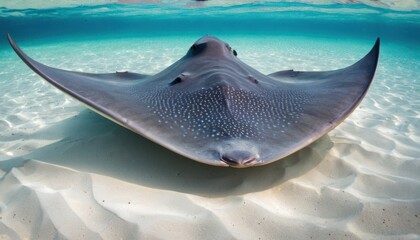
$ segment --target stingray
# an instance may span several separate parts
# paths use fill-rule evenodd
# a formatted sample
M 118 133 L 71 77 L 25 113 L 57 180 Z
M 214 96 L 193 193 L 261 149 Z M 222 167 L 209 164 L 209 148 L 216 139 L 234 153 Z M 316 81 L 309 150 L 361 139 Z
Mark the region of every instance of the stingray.
M 359 104 L 366 94 L 372 82 L 378 61 L 380 41 L 379 37 L 370 52 L 358 62 L 346 68 L 329 71 L 305 71 L 284 70 L 265 75 L 239 60 L 237 52 L 226 43 L 215 37 L 205 36 L 197 40 L 183 57 L 162 71 L 154 75 L 148 75 L 130 72 L 101 73 L 97 74 L 63 70 L 47 66 L 32 59 L 21 50 L 9 35 L 8 39 L 14 50 L 29 67 L 47 81 L 62 91 L 83 103 L 89 108 L 128 129 L 190 159 L 207 164 L 219 166 L 246 167 L 264 165 L 281 159 L 307 146 L 340 124 Z

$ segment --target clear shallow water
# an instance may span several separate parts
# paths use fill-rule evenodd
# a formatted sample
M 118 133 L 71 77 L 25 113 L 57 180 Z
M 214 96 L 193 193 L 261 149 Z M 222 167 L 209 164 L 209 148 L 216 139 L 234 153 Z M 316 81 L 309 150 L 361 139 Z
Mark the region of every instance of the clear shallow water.
M 248 3 L 229 6 L 212 6 L 195 8 L 186 6 L 173 5 L 133 4 L 116 4 L 39 9 L 16 9 L 0 8 L 0 26 L 1 32 L 9 32 L 22 40 L 29 39 L 31 40 L 49 38 L 53 36 L 73 39 L 79 37 L 85 38 L 89 37 L 97 39 L 99 34 L 114 38 L 128 36 L 173 35 L 196 34 L 200 35 L 241 34 L 252 35 L 256 34 L 281 35 L 321 35 L 348 38 L 352 37 L 372 39 L 380 36 L 385 40 L 389 39 L 412 43 L 417 46 L 420 39 L 419 23 L 420 19 L 420 10 L 400 11 L 354 4 L 314 5 L 296 2 L 289 3 L 266 2 L 268 3 Z M 5 39 L 1 38 L 0 47 L 6 47 Z
M 1 9 L 0 34 L 4 36 L 0 42 L 0 152 L 1 168 L 6 171 L 16 159 L 46 156 L 42 151 L 43 147 L 60 148 L 60 156 L 49 156 L 56 163 L 72 154 L 72 141 L 95 145 L 102 138 L 67 130 L 56 126 L 75 116 L 82 116 L 81 122 L 90 121 L 83 112 L 85 108 L 38 77 L 14 54 L 5 40 L 5 33 L 10 32 L 25 52 L 42 63 L 59 68 L 91 72 L 110 72 L 126 70 L 150 74 L 158 72 L 183 56 L 193 42 L 205 34 L 215 35 L 227 42 L 239 52 L 239 58 L 264 73 L 287 69 L 304 70 L 327 70 L 345 67 L 355 62 L 367 53 L 379 35 L 382 40 L 380 61 L 374 83 L 359 108 L 347 119 L 328 135 L 332 145 L 314 171 L 273 187 L 271 204 L 286 211 L 270 215 L 267 220 L 283 219 L 298 226 L 314 221 L 317 229 L 331 230 L 337 233 L 354 233 L 353 238 L 382 238 L 386 235 L 410 239 L 419 235 L 418 219 L 414 217 L 420 207 L 419 149 L 420 137 L 420 31 L 418 11 L 400 12 L 357 5 L 338 5 L 276 4 L 272 3 L 192 9 L 169 5 L 109 5 L 69 8 L 11 10 Z M 251 193 L 246 196 L 263 206 L 271 203 Z M 86 154 L 94 157 L 107 151 L 99 147 Z M 315 197 L 316 201 L 301 199 L 302 195 Z M 113 143 L 121 148 L 118 152 L 123 153 L 128 150 L 121 145 Z M 298 159 L 307 155 L 305 151 L 294 156 Z M 81 170 L 86 171 L 98 167 L 92 166 Z M 181 192 L 194 192 L 185 187 Z M 97 131 L 107 131 L 99 126 Z M 256 208 L 248 207 L 249 212 Z M 386 207 L 388 216 L 383 211 Z

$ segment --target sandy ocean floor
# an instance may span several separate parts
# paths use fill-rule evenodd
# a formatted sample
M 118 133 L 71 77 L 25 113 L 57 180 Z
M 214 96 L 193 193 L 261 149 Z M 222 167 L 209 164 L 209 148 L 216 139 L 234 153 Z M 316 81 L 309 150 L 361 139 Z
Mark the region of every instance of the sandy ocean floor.
M 26 67 L 8 47 L 0 49 L 0 239 L 281 239 L 420 239 L 420 78 L 419 47 L 384 41 L 382 45 L 380 60 L 374 82 L 366 97 L 353 114 L 335 129 L 311 145 L 285 159 L 263 167 L 244 169 L 219 168 L 200 164 L 179 156 L 131 132 L 87 109 L 51 86 Z M 48 65 L 64 69 L 94 72 L 108 72 L 126 70 L 151 74 L 163 69 L 183 55 L 198 36 L 135 38 L 95 40 L 76 40 L 40 42 L 22 42 L 21 47 L 32 57 Z M 276 36 L 226 36 L 220 37 L 236 49 L 243 61 L 265 73 L 292 68 L 296 70 L 328 70 L 348 66 L 364 56 L 371 48 L 375 39 L 364 40 Z

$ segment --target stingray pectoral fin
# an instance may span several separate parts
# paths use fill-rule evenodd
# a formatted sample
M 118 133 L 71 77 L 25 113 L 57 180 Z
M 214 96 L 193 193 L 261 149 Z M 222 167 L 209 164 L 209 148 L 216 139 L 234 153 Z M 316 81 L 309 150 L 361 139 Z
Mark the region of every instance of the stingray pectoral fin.
M 297 72 L 293 71 L 288 77 L 278 77 L 277 79 L 293 86 L 293 88 L 312 93 L 311 102 L 310 104 L 314 104 L 314 112 L 318 112 L 320 116 L 331 121 L 337 124 L 341 121 L 356 108 L 365 95 L 373 80 L 379 58 L 380 42 L 379 37 L 374 46 L 366 56 L 351 66 L 338 70 L 319 72 Z
M 349 67 L 337 70 L 320 72 L 299 72 L 297 71 L 279 72 L 268 75 L 277 82 L 279 87 L 279 91 L 286 91 L 290 97 L 290 102 L 297 101 L 303 102 L 301 106 L 288 105 L 285 116 L 295 116 L 289 121 L 291 127 L 285 129 L 283 134 L 279 134 L 280 138 L 288 140 L 285 141 L 278 140 L 279 145 L 283 144 L 282 151 L 277 158 L 286 156 L 306 146 L 322 136 L 342 122 L 358 105 L 365 95 L 373 79 L 378 62 L 380 41 L 379 43 L 379 38 L 372 49 L 367 55 L 357 62 Z
M 147 75 L 127 72 L 121 72 L 102 74 L 85 73 L 69 71 L 53 68 L 45 65 L 34 60 L 25 54 L 17 45 L 8 34 L 8 39 L 13 49 L 24 62 L 35 72 L 54 86 L 85 104 L 93 110 L 110 119 L 126 127 L 131 128 L 127 124 L 127 105 L 130 101 L 127 91 L 131 86 L 141 81 L 148 77 Z M 141 106 L 139 103 L 138 111 L 141 111 Z

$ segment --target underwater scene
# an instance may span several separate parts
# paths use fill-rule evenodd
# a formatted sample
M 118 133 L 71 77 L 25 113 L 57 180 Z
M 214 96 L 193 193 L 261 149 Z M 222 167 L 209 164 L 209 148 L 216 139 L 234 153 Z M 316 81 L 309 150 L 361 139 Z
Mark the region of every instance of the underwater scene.
M 222 1 L 140 0 L 46 1 L 0 1 L 0 239 L 420 239 L 420 0 L 301 1 Z M 142 136 L 119 125 L 117 121 L 105 113 L 98 114 L 79 101 L 43 79 L 20 59 L 8 42 L 8 33 L 28 57 L 53 68 L 96 74 L 126 72 L 155 75 L 185 56 L 195 42 L 204 36 L 214 36 L 228 44 L 241 61 L 265 75 L 280 71 L 327 71 L 345 68 L 364 58 L 380 37 L 379 59 L 373 81 L 358 107 L 336 127 L 309 145 L 277 161 L 261 166 L 238 168 L 212 166 L 192 160 L 157 140 Z M 252 116 L 259 109 L 247 109 Z M 331 105 L 337 100 L 331 93 Z M 329 108 L 320 104 L 319 109 Z

